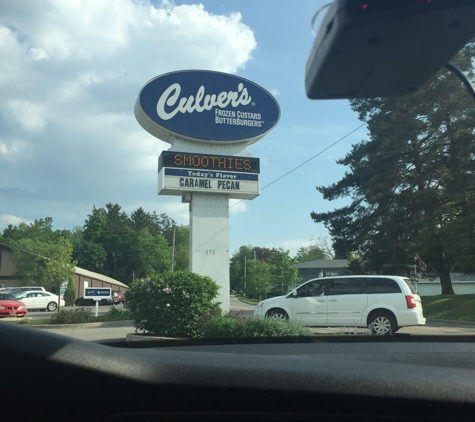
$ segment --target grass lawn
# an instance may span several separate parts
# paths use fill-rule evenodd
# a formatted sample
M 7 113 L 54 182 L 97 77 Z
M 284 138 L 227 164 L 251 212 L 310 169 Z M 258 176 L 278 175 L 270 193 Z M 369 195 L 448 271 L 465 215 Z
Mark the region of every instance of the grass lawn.
M 450 295 L 444 296 L 438 295 L 440 296 L 427 296 L 420 298 L 422 299 L 423 313 L 425 318 L 436 318 L 449 320 L 466 321 L 475 321 L 475 295 Z
M 253 299 L 245 297 L 241 295 L 236 295 L 236 296 L 241 302 L 249 304 L 254 305 L 258 304 L 260 301 L 256 299 Z

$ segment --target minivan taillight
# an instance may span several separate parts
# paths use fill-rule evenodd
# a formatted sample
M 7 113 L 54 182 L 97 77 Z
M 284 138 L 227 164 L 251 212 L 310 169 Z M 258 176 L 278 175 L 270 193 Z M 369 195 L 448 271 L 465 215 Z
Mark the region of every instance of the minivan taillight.
M 409 309 L 416 308 L 416 302 L 414 298 L 415 297 L 411 295 L 407 295 L 405 296 L 406 300 L 407 308 Z

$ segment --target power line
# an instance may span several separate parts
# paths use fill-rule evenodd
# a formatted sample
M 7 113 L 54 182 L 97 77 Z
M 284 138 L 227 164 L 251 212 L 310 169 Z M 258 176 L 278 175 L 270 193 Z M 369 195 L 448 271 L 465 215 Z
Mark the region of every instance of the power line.
M 292 169 L 286 173 L 276 179 L 260 189 L 263 190 L 277 182 L 290 174 L 306 164 L 323 153 L 343 140 L 358 130 L 362 127 L 366 125 L 366 122 L 365 122 L 333 143 L 316 154 L 297 166 Z M 230 208 L 238 204 L 244 200 L 241 200 L 228 207 Z

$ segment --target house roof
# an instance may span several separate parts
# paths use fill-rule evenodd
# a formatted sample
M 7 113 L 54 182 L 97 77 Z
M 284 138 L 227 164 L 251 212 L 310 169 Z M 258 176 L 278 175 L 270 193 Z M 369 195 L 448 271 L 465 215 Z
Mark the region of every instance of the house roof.
M 296 264 L 292 265 L 291 268 L 301 268 L 299 269 L 308 268 L 313 268 L 318 269 L 323 268 L 327 269 L 340 268 L 348 268 L 349 261 L 345 259 L 336 259 L 332 260 L 317 260 Z
M 119 281 L 107 276 L 98 273 L 83 269 L 79 267 L 75 267 L 75 274 L 83 276 L 93 278 L 93 279 L 113 284 L 117 286 L 122 287 L 129 288 L 129 286 Z

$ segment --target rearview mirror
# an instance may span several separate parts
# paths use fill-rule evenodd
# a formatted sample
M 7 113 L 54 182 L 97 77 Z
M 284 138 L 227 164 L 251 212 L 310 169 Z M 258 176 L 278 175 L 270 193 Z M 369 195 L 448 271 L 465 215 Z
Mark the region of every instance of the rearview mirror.
M 448 62 L 475 34 L 475 0 L 334 0 L 327 12 L 319 29 L 306 65 L 305 85 L 308 98 L 317 99 L 357 98 L 402 95 L 415 91 Z

